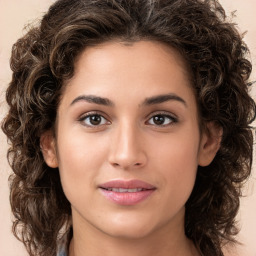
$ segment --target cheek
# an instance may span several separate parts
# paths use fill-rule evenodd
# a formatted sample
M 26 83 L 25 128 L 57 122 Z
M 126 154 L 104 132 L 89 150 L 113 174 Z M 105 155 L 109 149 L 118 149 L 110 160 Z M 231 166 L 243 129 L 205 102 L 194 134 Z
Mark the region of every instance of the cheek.
M 106 154 L 106 150 L 109 144 L 108 137 L 106 136 L 93 135 L 74 131 L 72 135 L 64 131 L 62 135 L 58 137 L 58 158 L 61 169 L 67 169 L 66 171 L 71 168 L 75 171 L 80 172 L 78 171 L 84 172 L 83 168 L 90 169 L 90 167 L 96 165 L 101 164 L 102 160 Z M 77 168 L 80 166 L 82 168 Z
M 58 154 L 59 168 L 61 179 L 62 186 L 65 193 L 68 199 L 73 200 L 69 197 L 79 197 L 83 192 L 95 187 L 94 181 L 96 177 L 102 168 L 101 168 L 104 163 L 106 156 L 106 151 L 108 142 L 101 139 L 97 139 L 92 136 L 86 136 L 83 134 L 75 133 L 69 137 L 66 133 L 58 137 Z
M 191 131 L 187 133 L 186 132 L 178 134 L 178 133 L 166 139 L 161 143 L 161 147 L 157 148 L 154 153 L 155 165 L 161 170 L 161 174 L 163 178 L 163 182 L 166 183 L 164 187 L 171 190 L 172 194 L 179 194 L 179 192 L 188 196 L 191 192 L 193 188 L 196 176 L 198 164 L 199 133 L 196 130 L 194 134 Z
M 197 162 L 198 154 L 200 139 L 199 131 L 197 129 L 193 129 L 187 128 L 189 129 L 182 129 L 181 131 L 168 135 L 165 137 L 161 138 L 161 141 L 156 141 L 152 144 L 156 144 L 152 148 L 155 150 L 154 155 L 156 155 L 156 158 L 160 159 L 165 162 L 165 166 L 176 167 L 180 169 L 183 166 L 197 166 Z

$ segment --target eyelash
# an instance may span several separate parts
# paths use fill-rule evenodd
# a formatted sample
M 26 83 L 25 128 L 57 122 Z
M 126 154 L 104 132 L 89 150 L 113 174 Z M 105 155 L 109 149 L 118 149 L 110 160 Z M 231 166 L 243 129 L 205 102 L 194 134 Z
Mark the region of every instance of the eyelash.
M 156 112 L 158 113 L 153 113 L 150 117 L 147 122 L 148 123 L 151 125 L 155 125 L 160 128 L 162 128 L 170 126 L 178 122 L 178 118 L 172 114 L 171 114 L 168 112 Z M 155 118 L 158 117 L 164 118 L 164 122 L 166 122 L 166 119 L 169 119 L 169 121 L 166 125 L 165 123 L 163 124 L 151 124 L 149 123 L 151 119 Z
M 147 118 L 146 124 L 159 127 L 160 128 L 168 127 L 169 126 L 174 124 L 178 122 L 178 118 L 168 112 L 159 112 L 151 114 L 149 118 Z M 100 113 L 98 112 L 89 112 L 79 118 L 78 121 L 82 123 L 84 126 L 92 128 L 98 128 L 107 125 L 111 124 L 112 123 Z M 164 123 L 162 124 L 158 124 L 150 123 L 150 120 L 157 117 L 163 119 L 160 121 L 164 121 Z M 96 117 L 100 118 L 100 124 L 92 124 L 92 119 L 90 119 L 94 117 Z M 90 123 L 91 124 L 86 124 L 85 122 L 88 118 Z M 168 123 L 166 125 L 166 119 L 169 119 Z M 104 122 L 102 125 L 101 122 L 104 121 Z
M 102 126 L 110 124 L 110 120 L 109 122 L 108 119 L 104 117 L 101 113 L 97 112 L 89 112 L 79 118 L 78 121 L 82 123 L 82 125 L 83 125 L 87 127 L 93 128 L 97 128 Z M 106 120 L 104 121 L 105 123 L 103 124 L 87 124 L 85 123 L 86 119 L 89 119 L 91 123 L 90 117 L 91 118 L 93 117 L 99 117 L 101 120 L 102 123 L 102 120 Z

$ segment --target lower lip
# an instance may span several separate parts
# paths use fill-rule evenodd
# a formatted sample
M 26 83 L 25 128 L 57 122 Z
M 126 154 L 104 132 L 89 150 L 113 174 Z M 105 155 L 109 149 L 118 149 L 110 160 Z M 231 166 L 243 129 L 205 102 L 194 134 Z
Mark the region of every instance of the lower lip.
M 147 190 L 136 192 L 123 192 L 125 193 L 111 191 L 103 189 L 100 188 L 101 193 L 109 200 L 116 203 L 120 205 L 135 205 L 147 199 L 155 190 L 151 189 L 152 190 Z

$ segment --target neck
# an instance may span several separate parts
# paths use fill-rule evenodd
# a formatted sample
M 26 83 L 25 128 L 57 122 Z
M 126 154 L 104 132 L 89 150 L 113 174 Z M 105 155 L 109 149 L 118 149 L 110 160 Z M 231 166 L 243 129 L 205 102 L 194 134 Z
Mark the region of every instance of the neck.
M 165 256 L 199 256 L 198 252 L 191 241 L 187 239 L 187 241 L 180 247 L 179 245 L 171 246 L 165 243 L 161 248 L 156 241 L 147 244 L 132 242 L 121 242 L 116 241 L 108 244 L 98 241 L 97 245 L 92 245 L 86 244 L 86 248 L 83 248 L 79 242 L 75 241 L 73 237 L 70 245 L 69 252 L 69 256 L 86 256 L 92 255 L 96 256 L 100 255 L 109 256 L 120 256 L 118 255 L 127 256 L 131 255 L 136 256 L 146 256 L 150 255 Z
M 69 256 L 98 256 L 102 255 L 107 256 L 120 256 L 118 255 L 127 256 L 146 256 L 150 255 L 165 256 L 199 256 L 199 255 L 193 244 L 185 235 L 183 225 L 179 225 L 180 228 L 176 228 L 170 232 L 169 225 L 165 224 L 166 228 L 162 227 L 148 235 L 143 237 L 135 238 L 119 237 L 111 236 L 97 229 L 89 224 L 86 227 L 78 226 L 73 222 L 73 227 L 74 235 L 71 241 L 69 252 Z

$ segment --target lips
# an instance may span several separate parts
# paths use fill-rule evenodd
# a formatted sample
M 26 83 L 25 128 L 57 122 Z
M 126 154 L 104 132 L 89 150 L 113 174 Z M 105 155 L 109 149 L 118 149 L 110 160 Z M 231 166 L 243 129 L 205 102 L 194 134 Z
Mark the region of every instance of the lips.
M 147 199 L 156 189 L 157 188 L 150 184 L 140 180 L 131 180 L 127 181 L 123 180 L 113 180 L 100 185 L 99 184 L 99 188 L 103 196 L 107 199 L 117 204 L 122 205 L 134 205 L 139 203 Z
M 125 188 L 106 188 L 106 190 L 111 191 L 122 193 L 123 193 L 130 192 L 128 193 L 135 192 L 139 192 L 143 190 L 142 188 L 127 189 Z

